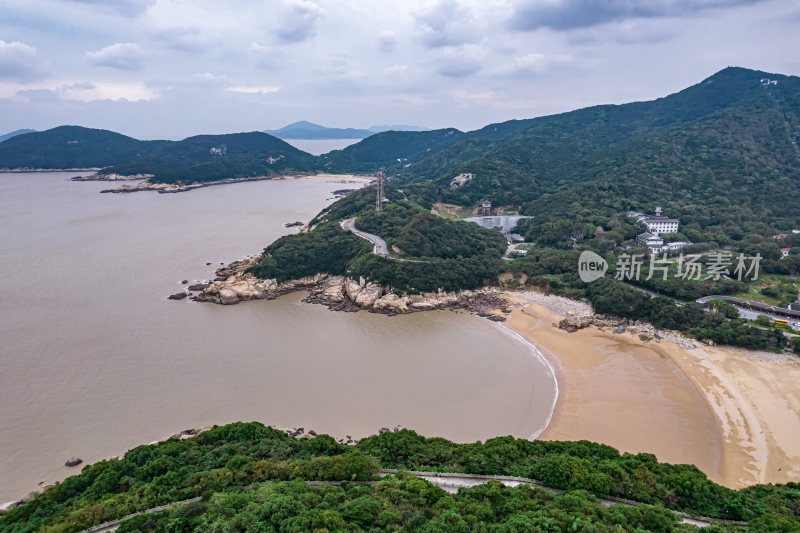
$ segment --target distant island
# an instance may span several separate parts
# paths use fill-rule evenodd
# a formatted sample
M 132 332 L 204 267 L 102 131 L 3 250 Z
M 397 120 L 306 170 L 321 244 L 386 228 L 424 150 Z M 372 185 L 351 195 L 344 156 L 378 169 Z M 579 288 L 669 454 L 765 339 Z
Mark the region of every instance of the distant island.
M 28 133 L 32 133 L 36 131 L 32 129 L 20 129 L 4 134 L 0 135 L 0 142 L 1 142 L 16 136 Z
M 264 132 L 285 140 L 288 139 L 316 140 L 329 139 L 363 139 L 374 134 L 392 130 L 397 131 L 427 131 L 427 129 L 418 126 L 396 125 L 372 126 L 366 129 L 346 128 L 335 128 L 327 127 L 307 121 L 299 121 L 275 130 L 266 130 Z

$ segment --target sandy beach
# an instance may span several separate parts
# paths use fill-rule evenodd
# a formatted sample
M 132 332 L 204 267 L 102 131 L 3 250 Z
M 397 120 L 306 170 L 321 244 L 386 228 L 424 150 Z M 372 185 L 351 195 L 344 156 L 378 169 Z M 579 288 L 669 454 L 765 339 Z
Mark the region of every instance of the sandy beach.
M 565 300 L 539 295 L 535 298 L 510 297 L 517 305 L 505 324 L 536 346 L 556 369 L 560 392 L 552 422 L 539 438 L 553 440 L 589 440 L 608 444 L 626 452 L 646 452 L 655 454 L 661 461 L 694 464 L 716 482 L 736 488 L 757 483 L 778 483 L 800 480 L 800 366 L 795 358 L 767 354 L 763 357 L 731 349 L 705 346 L 689 349 L 667 341 L 643 341 L 631 333 L 618 334 L 593 326 L 570 334 L 553 326 L 564 316 Z

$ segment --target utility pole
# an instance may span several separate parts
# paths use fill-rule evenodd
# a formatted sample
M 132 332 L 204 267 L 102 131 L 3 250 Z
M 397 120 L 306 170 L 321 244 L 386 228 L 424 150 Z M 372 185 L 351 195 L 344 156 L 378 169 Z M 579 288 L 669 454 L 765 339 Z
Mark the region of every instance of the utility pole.
M 377 192 L 376 201 L 376 210 L 378 214 L 382 214 L 383 211 L 382 208 L 384 196 L 384 168 L 382 167 L 378 172 L 377 176 L 376 185 Z

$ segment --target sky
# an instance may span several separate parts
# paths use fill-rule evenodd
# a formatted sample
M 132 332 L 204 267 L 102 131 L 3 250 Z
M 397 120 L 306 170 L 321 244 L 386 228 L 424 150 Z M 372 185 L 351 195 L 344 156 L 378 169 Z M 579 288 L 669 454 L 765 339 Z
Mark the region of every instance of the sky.
M 276 129 L 294 121 L 307 120 L 333 127 L 365 127 L 387 124 L 405 124 L 436 128 L 476 129 L 493 122 L 558 113 L 592 105 L 654 99 L 693 85 L 727 66 L 739 66 L 790 75 L 800 75 L 800 1 L 787 0 L 119 0 L 2 0 L 0 11 L 0 134 L 25 127 L 40 130 L 65 124 L 109 129 L 143 139 L 177 139 L 196 134 Z

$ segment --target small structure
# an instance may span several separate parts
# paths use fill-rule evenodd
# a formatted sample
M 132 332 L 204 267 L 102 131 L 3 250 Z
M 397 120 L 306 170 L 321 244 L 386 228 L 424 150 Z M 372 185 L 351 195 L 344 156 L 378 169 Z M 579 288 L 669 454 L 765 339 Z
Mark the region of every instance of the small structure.
M 789 304 L 788 308 L 789 310 L 800 311 L 800 301 L 790 304 Z
M 492 216 L 492 213 L 491 202 L 485 199 L 482 203 L 480 210 L 480 216 Z
M 693 243 L 686 241 L 674 241 L 676 242 L 673 242 L 665 243 L 669 250 L 678 250 L 682 248 L 691 244 Z
M 383 210 L 382 206 L 385 199 L 384 192 L 384 171 L 383 167 L 381 167 L 376 177 L 376 211 L 378 214 L 382 214 Z
M 628 217 L 635 218 L 637 222 L 643 223 L 647 228 L 648 232 L 656 236 L 668 233 L 674 233 L 678 231 L 679 223 L 677 219 L 662 216 L 663 211 L 660 207 L 656 207 L 654 216 L 634 211 L 627 212 Z
M 782 240 L 788 237 L 788 234 L 775 234 L 777 235 L 773 235 L 772 238 L 778 240 Z
M 524 250 L 516 249 L 512 251 L 512 254 L 518 256 L 523 257 L 527 255 L 528 251 L 526 250 Z
M 659 253 L 665 249 L 664 240 L 657 235 L 649 233 L 644 233 L 637 235 L 635 241 L 638 246 L 646 247 L 650 253 Z
M 782 248 L 780 249 L 782 258 L 787 258 L 791 250 L 790 248 Z

